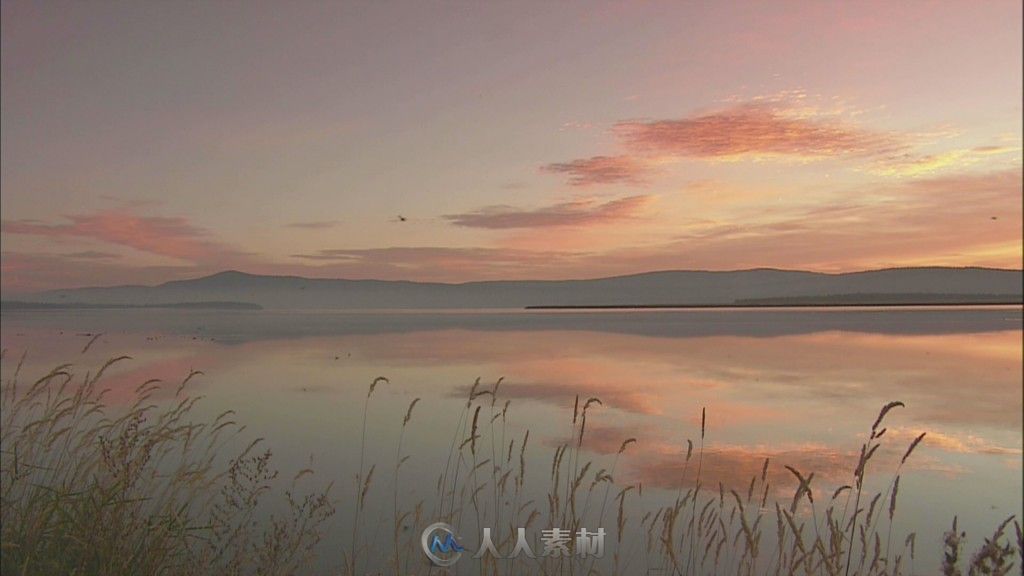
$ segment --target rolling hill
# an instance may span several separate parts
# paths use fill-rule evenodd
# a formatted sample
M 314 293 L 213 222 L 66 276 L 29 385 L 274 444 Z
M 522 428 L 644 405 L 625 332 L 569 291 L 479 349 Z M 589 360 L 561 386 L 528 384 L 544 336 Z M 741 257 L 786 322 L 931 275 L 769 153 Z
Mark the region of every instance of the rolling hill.
M 218 302 L 250 304 L 272 309 L 363 309 L 386 308 L 421 309 L 490 308 L 519 308 L 529 306 L 587 306 L 730 305 L 739 303 L 808 302 L 821 305 L 893 299 L 902 304 L 946 302 L 1022 302 L 1022 273 L 1018 270 L 928 267 L 924 268 L 900 268 L 837 274 L 769 269 L 729 271 L 662 271 L 606 278 L 556 281 L 490 281 L 453 284 L 398 281 L 330 279 L 258 275 L 231 270 L 199 278 L 168 282 L 153 286 L 123 286 L 65 289 L 18 296 L 19 301 L 36 303 L 135 306 L 179 305 L 185 303 Z

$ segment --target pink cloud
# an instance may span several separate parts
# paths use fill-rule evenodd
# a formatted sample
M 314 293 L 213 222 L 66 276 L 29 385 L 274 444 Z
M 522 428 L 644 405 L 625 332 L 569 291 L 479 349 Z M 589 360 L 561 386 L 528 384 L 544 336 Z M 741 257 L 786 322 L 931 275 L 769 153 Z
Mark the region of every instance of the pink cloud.
M 795 113 L 786 106 L 774 103 L 755 102 L 742 104 L 720 111 L 673 120 L 619 122 L 613 129 L 627 148 L 635 153 L 700 158 L 729 158 L 745 156 L 788 156 L 806 158 L 818 158 L 844 156 L 875 156 L 891 154 L 905 147 L 896 135 L 868 130 L 844 123 L 835 118 Z
M 626 153 L 596 156 L 541 166 L 543 172 L 568 175 L 570 186 L 586 186 L 600 184 L 645 184 L 653 162 L 677 158 L 696 158 L 709 160 L 751 158 L 786 158 L 804 160 L 832 158 L 872 158 L 879 171 L 905 170 L 902 165 L 916 166 L 918 170 L 936 163 L 938 159 L 919 156 L 911 152 L 911 144 L 921 136 L 873 130 L 856 125 L 843 116 L 843 110 L 823 110 L 809 105 L 803 93 L 793 92 L 758 98 L 709 112 L 699 113 L 676 119 L 621 121 L 611 129 Z M 992 154 L 995 150 L 975 152 Z
M 652 201 L 654 197 L 647 195 L 638 195 L 618 199 L 600 204 L 593 200 L 580 200 L 558 204 L 531 210 L 525 210 L 504 206 L 493 206 L 470 212 L 443 216 L 444 218 L 459 226 L 492 229 L 530 228 L 564 226 L 582 226 L 603 224 L 636 218 L 640 211 Z
M 642 184 L 646 182 L 645 177 L 649 170 L 648 166 L 642 161 L 630 156 L 621 155 L 617 156 L 594 156 L 590 158 L 573 160 L 569 162 L 547 164 L 540 169 L 544 172 L 568 175 L 570 186 L 586 186 L 602 184 Z
M 70 223 L 49 224 L 34 220 L 3 221 L 2 233 L 29 235 L 55 238 L 60 237 L 73 237 L 88 238 L 116 245 L 129 247 L 142 252 L 194 262 L 217 262 L 237 259 L 247 255 L 211 238 L 211 234 L 206 230 L 193 225 L 187 219 L 180 217 L 139 216 L 123 210 L 111 210 L 93 213 L 66 216 Z

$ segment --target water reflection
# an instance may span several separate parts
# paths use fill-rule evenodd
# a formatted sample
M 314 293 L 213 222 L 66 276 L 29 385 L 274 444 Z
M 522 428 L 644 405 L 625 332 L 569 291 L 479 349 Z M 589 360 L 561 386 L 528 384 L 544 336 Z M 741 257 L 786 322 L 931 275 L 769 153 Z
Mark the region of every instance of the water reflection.
M 1020 308 L 979 310 L 572 313 L 399 314 L 169 313 L 162 311 L 5 312 L 2 345 L 12 357 L 27 351 L 25 372 L 33 374 L 66 361 L 93 368 L 112 355 L 129 354 L 134 360 L 114 368 L 105 381 L 114 401 L 128 401 L 139 384 L 153 377 L 176 383 L 194 369 L 205 372 L 194 384 L 207 398 L 211 414 L 230 408 L 297 470 L 313 457 L 327 477 L 350 478 L 358 456 L 350 439 L 358 436 L 365 386 L 378 374 L 390 378 L 372 404 L 370 451 L 384 468 L 393 460 L 399 425 L 411 399 L 421 398 L 407 443 L 408 478 L 431 479 L 403 490 L 403 501 L 429 497 L 472 382 L 482 376 L 485 385 L 503 375 L 497 410 L 506 399 L 512 402 L 500 449 L 531 430 L 531 468 L 542 483 L 554 449 L 568 438 L 575 398 L 599 397 L 603 405 L 593 407 L 583 448 L 600 465 L 608 465 L 626 438 L 638 439 L 619 459 L 616 481 L 672 490 L 695 482 L 686 464 L 687 440 L 699 443 L 701 407 L 708 408 L 702 484 L 746 487 L 770 458 L 768 480 L 775 496 L 793 492 L 794 478 L 782 465 L 816 473 L 822 490 L 849 482 L 859 447 L 881 404 L 899 399 L 908 405 L 890 415 L 888 436 L 873 473 L 891 473 L 909 442 L 921 432 L 929 434 L 909 465 L 914 474 L 902 494 L 911 512 L 904 522 L 934 539 L 955 513 L 970 529 L 987 530 L 1005 515 L 1021 512 L 1022 340 Z M 84 344 L 98 331 L 104 334 L 83 354 Z M 386 508 L 388 498 L 378 492 L 377 507 Z

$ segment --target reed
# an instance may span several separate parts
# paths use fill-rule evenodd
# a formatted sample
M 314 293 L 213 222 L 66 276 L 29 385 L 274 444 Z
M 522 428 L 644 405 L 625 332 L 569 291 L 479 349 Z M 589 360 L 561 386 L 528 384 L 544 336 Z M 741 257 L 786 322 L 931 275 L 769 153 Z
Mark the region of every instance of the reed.
M 705 486 L 704 473 L 716 452 L 705 452 L 709 411 L 702 408 L 698 441 L 680 445 L 682 473 L 673 500 L 619 477 L 623 460 L 642 439 L 624 438 L 609 462 L 594 457 L 587 448 L 587 434 L 604 403 L 596 398 L 576 398 L 565 436 L 543 456 L 550 465 L 530 476 L 527 464 L 539 448 L 526 428 L 506 443 L 511 402 L 502 398 L 501 380 L 485 390 L 476 382 L 465 396 L 434 491 L 414 503 L 400 497 L 407 489 L 405 442 L 424 422 L 414 417 L 419 398 L 409 403 L 399 428 L 396 451 L 381 461 L 365 442 L 377 420 L 369 417 L 373 392 L 386 378 L 372 381 L 363 402 L 359 458 L 349 494 L 352 524 L 340 571 L 343 575 L 437 573 L 418 553 L 418 528 L 439 520 L 458 526 L 492 526 L 495 546 L 506 553 L 515 545 L 519 529 L 603 527 L 610 499 L 612 507 L 606 558 L 543 557 L 539 548 L 514 560 L 464 558 L 466 572 L 481 575 L 600 575 L 654 573 L 681 575 L 737 574 L 894 576 L 915 574 L 917 534 L 896 535 L 895 518 L 908 488 L 905 466 L 925 437 L 922 433 L 907 446 L 889 478 L 878 478 L 877 454 L 886 438 L 885 419 L 903 403 L 893 401 L 882 408 L 861 448 L 848 485 L 823 487 L 814 473 L 765 459 L 756 474 L 735 486 Z M 132 404 L 117 408 L 108 403 L 102 384 L 106 372 L 131 359 L 120 356 L 81 378 L 72 365 L 59 366 L 35 380 L 22 383 L 20 361 L 0 390 L 2 404 L 0 468 L 3 573 L 16 574 L 182 574 L 312 574 L 314 554 L 334 509 L 331 484 L 316 490 L 311 469 L 281 477 L 260 440 L 245 442 L 243 430 L 230 410 L 206 421 L 195 416 L 199 397 L 191 396 L 189 382 L 202 375 L 195 371 L 171 386 L 155 380 L 140 383 Z M 956 520 L 932 558 L 945 574 L 1006 574 L 1024 561 L 1024 541 L 1017 518 L 1010 516 L 970 552 Z M 384 519 L 390 516 L 391 537 L 359 529 L 365 518 Z M 786 498 L 770 487 L 774 469 L 790 478 L 795 490 Z M 391 474 L 392 498 L 369 498 L 382 471 Z M 286 512 L 267 515 L 267 505 L 274 501 Z
M 352 526 L 351 546 L 348 551 L 347 563 L 349 567 L 349 571 L 354 574 L 358 572 L 358 555 L 359 549 L 358 542 L 359 532 L 361 525 L 360 518 L 365 505 L 365 500 L 370 488 L 373 474 L 375 467 L 371 466 L 368 472 L 365 472 L 366 428 L 370 400 L 378 384 L 390 382 L 384 377 L 377 377 L 370 383 L 364 402 L 360 442 L 359 468 L 354 480 L 357 495 L 355 505 L 354 519 Z
M 400 467 L 408 460 L 409 456 L 403 456 L 403 443 L 407 427 L 412 418 L 413 410 L 421 399 L 417 397 L 411 401 L 401 424 L 393 474 L 393 561 L 394 569 L 401 573 L 400 551 L 402 550 L 399 539 L 404 521 L 410 516 L 411 512 L 400 512 L 399 503 Z
M 65 574 L 96 575 L 300 574 L 310 567 L 323 524 L 334 514 L 330 488 L 310 488 L 312 470 L 302 470 L 285 482 L 273 466 L 271 452 L 258 439 L 241 445 L 245 435 L 229 410 L 209 420 L 195 417 L 199 397 L 190 395 L 189 383 L 201 373 L 191 372 L 182 382 L 169 386 L 157 380 L 143 381 L 136 390 L 134 402 L 121 408 L 110 405 L 102 383 L 105 372 L 131 359 L 125 355 L 105 362 L 97 371 L 79 377 L 71 364 L 59 366 L 33 381 L 21 382 L 22 358 L 0 392 L 3 422 L 0 432 L 0 570 L 5 574 L 42 575 Z M 284 512 L 267 515 L 260 511 L 283 505 Z

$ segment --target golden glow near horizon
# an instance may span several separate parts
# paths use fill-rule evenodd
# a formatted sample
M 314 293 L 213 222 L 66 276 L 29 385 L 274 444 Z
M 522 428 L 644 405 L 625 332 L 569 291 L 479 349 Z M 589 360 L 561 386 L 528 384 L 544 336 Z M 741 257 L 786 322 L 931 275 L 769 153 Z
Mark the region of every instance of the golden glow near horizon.
M 510 5 L 430 6 L 420 3 L 259 6 L 10 2 L 2 5 L 2 287 L 6 293 L 71 286 L 162 282 L 230 268 L 268 274 L 447 281 L 592 277 L 660 269 L 796 268 L 829 272 L 916 265 L 1022 267 L 1021 2 L 911 4 L 717 3 L 713 5 L 566 3 L 529 8 Z

